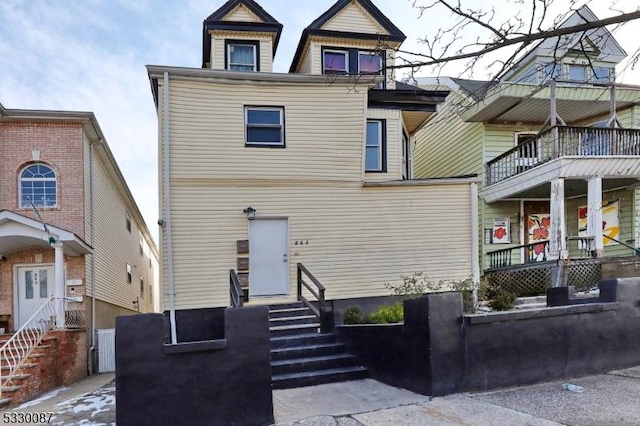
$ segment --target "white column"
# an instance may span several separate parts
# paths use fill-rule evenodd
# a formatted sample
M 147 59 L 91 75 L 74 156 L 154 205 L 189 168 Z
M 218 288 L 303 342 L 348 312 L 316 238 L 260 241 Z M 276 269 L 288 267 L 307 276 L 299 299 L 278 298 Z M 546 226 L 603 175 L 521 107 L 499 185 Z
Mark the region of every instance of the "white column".
M 588 180 L 588 202 L 587 225 L 587 234 L 594 237 L 592 249 L 595 251 L 595 257 L 603 257 L 603 247 L 602 210 L 602 177 L 594 177 Z
M 54 289 L 54 296 L 56 299 L 55 305 L 56 315 L 56 328 L 64 328 L 65 319 L 64 304 L 65 291 L 64 274 L 64 260 L 63 243 L 57 242 L 53 244 L 55 252 L 54 274 L 55 278 Z
M 551 222 L 549 237 L 549 255 L 550 259 L 567 259 L 568 255 L 566 243 L 565 203 L 564 188 L 564 178 L 559 178 L 551 182 L 550 210 Z

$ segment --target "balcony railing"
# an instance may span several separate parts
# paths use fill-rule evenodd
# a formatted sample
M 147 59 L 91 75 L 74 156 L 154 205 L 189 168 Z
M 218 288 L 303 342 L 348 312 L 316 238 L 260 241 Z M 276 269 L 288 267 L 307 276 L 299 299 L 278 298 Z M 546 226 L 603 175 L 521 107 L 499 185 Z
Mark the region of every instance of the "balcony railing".
M 506 152 L 487 163 L 486 167 L 487 185 L 494 184 L 516 175 L 554 159 L 565 156 L 585 156 L 589 157 L 610 156 L 640 156 L 640 129 L 623 129 L 559 126 L 555 126 Z

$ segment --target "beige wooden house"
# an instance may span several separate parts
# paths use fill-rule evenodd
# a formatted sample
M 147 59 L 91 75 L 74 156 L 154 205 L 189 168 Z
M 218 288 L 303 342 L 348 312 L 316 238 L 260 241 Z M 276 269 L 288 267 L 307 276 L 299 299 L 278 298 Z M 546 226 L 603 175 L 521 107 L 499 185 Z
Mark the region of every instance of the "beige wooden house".
M 473 243 L 477 215 L 474 211 L 476 179 L 446 172 L 428 179 L 413 179 L 412 156 L 415 133 L 437 113 L 449 90 L 425 90 L 394 81 L 394 53 L 406 36 L 368 0 L 340 0 L 304 30 L 289 73 L 273 73 L 273 60 L 283 27 L 253 0 L 231 0 L 204 21 L 203 68 L 147 66 L 159 119 L 159 133 L 162 234 L 161 255 L 166 309 L 187 309 L 228 306 L 230 302 L 230 270 L 238 274 L 253 304 L 295 301 L 298 265 L 303 264 L 325 287 L 328 300 L 390 295 L 385 283 L 401 283 L 402 277 L 419 271 L 435 279 L 459 280 L 477 275 Z
M 430 90 L 450 90 L 451 94 L 437 118 L 426 125 L 416 134 L 415 175 L 425 179 L 445 173 L 476 173 L 481 177 L 480 202 L 480 262 L 484 270 L 542 261 L 630 255 L 640 246 L 639 194 L 637 189 L 640 177 L 640 89 L 615 82 L 615 68 L 627 54 L 604 27 L 581 33 L 543 41 L 528 53 L 498 82 L 475 81 L 452 78 L 420 78 L 417 84 Z M 562 26 L 571 26 L 598 19 L 585 5 L 568 18 Z

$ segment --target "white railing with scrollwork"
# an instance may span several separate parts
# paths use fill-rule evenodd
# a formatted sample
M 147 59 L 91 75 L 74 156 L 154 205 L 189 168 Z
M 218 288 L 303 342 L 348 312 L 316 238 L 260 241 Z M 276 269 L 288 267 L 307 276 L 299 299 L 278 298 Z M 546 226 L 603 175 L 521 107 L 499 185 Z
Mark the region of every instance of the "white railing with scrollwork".
M 64 328 L 85 328 L 85 314 L 83 303 L 74 300 L 55 298 L 53 296 L 48 299 L 0 349 L 0 393 L 1 399 L 3 389 L 10 384 L 12 379 L 29 356 L 42 341 L 48 332 L 56 326 L 56 319 L 57 303 L 64 302 L 65 319 Z

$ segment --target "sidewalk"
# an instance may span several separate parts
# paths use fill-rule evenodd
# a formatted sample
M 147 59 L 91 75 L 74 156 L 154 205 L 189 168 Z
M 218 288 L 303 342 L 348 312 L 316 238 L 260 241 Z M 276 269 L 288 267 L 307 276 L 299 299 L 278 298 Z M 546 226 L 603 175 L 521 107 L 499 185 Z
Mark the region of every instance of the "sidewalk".
M 640 425 L 640 367 L 574 379 L 481 393 L 467 393 L 434 398 L 391 387 L 371 379 L 287 390 L 273 391 L 274 413 L 277 426 L 362 426 L 401 425 L 542 425 Z M 112 373 L 87 378 L 68 388 L 59 388 L 34 400 L 6 412 L 54 412 L 50 424 L 68 426 L 115 425 L 115 387 Z M 562 385 L 567 382 L 584 387 L 584 393 L 576 393 L 564 389 Z M 5 423 L 0 417 L 0 424 L 21 424 L 16 422 Z

